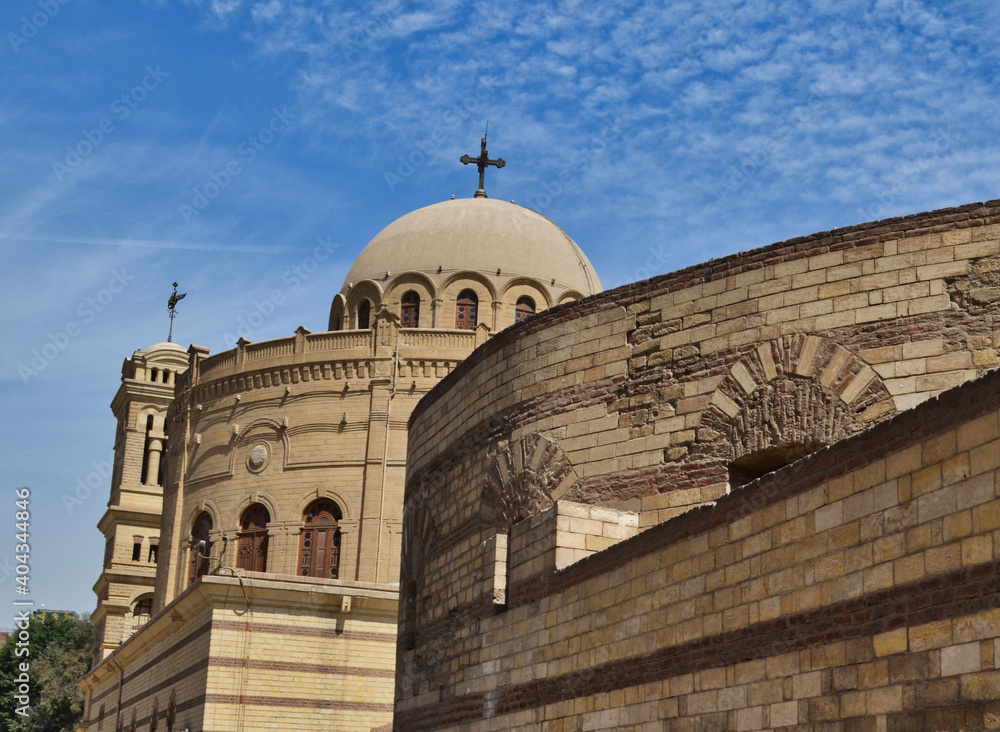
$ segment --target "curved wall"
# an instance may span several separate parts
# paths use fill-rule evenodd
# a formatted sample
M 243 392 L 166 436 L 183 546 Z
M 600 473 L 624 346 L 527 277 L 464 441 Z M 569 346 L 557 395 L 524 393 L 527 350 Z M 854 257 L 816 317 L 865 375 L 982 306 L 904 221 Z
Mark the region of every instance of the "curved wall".
M 422 402 L 412 415 L 408 480 L 411 484 L 458 444 L 469 445 L 465 433 L 492 420 L 491 435 L 541 433 L 554 438 L 580 476 L 565 498 L 643 511 L 677 509 L 721 495 L 730 479 L 729 464 L 759 454 L 768 444 L 827 445 L 998 365 L 1000 278 L 1000 202 L 990 202 L 826 232 L 746 252 L 617 289 L 556 309 L 498 335 L 476 352 Z
M 863 430 L 998 366 L 1000 333 L 1000 200 L 816 234 L 718 260 L 561 306 L 498 335 L 476 351 L 418 405 L 410 420 L 403 533 L 401 639 L 397 664 L 397 714 L 430 703 L 429 690 L 462 693 L 460 658 L 479 658 L 481 643 L 472 620 L 503 604 L 506 542 L 514 523 L 527 533 L 556 500 L 638 513 L 638 528 L 651 526 L 699 504 L 720 498 L 733 486 Z M 601 532 L 599 524 L 582 548 L 598 551 L 623 537 Z M 526 605 L 510 611 L 512 623 L 539 609 Z M 519 570 L 527 577 L 540 570 L 529 562 Z
M 396 317 L 385 311 L 373 315 L 373 329 L 312 334 L 302 327 L 293 337 L 256 343 L 241 341 L 238 348 L 211 356 L 193 346 L 192 368 L 182 382 L 172 409 L 170 447 L 157 590 L 157 608 L 163 607 L 188 586 L 193 527 L 203 510 L 211 516 L 212 568 L 220 559 L 224 536 L 230 539 L 221 560 L 225 566 L 236 566 L 241 516 L 251 504 L 260 503 L 268 510 L 266 573 L 287 576 L 299 575 L 300 534 L 303 530 L 303 514 L 312 501 L 330 498 L 342 511 L 339 580 L 390 583 L 397 580 L 407 418 L 419 399 L 473 350 L 482 334 L 470 331 L 400 330 Z

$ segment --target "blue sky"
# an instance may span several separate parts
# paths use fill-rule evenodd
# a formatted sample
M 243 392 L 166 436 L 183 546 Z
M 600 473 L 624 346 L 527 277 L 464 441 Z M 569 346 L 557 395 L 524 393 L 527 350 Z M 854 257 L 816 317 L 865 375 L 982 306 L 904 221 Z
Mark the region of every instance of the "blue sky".
M 32 488 L 32 598 L 46 606 L 90 611 L 104 546 L 95 525 L 105 508 L 109 482 L 99 476 L 114 444 L 114 421 L 108 405 L 117 390 L 123 358 L 167 336 L 166 300 L 176 279 L 184 292 L 174 340 L 225 350 L 243 323 L 253 341 L 290 335 L 298 325 L 324 330 L 330 301 L 362 246 L 388 223 L 415 208 L 475 191 L 477 174 L 457 161 L 464 152 L 474 155 L 488 119 L 491 156 L 505 158 L 506 168 L 486 173 L 489 195 L 534 207 L 562 226 L 588 254 L 607 288 L 784 239 L 870 220 L 995 198 L 1000 190 L 1000 10 L 989 0 L 932 3 L 915 0 L 782 2 L 460 3 L 349 3 L 237 0 L 167 1 L 9 0 L 0 11 L 0 280 L 3 293 L 0 360 L 6 495 L 12 513 L 15 486 Z M 0 537 L 0 597 L 13 598 L 13 520 Z M 79 503 L 65 500 L 87 479 L 101 486 Z M 308 259 L 321 241 L 332 254 L 318 264 Z M 276 308 L 266 302 L 275 290 L 284 297 Z

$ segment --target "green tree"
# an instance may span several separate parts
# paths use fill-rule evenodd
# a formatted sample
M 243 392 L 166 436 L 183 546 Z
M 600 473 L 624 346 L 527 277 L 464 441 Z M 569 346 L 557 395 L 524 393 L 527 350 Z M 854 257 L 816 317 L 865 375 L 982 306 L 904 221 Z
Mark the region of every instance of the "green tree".
M 28 626 L 29 639 L 27 655 L 17 656 L 18 630 L 10 635 L 0 653 L 0 732 L 71 732 L 83 716 L 84 697 L 76 682 L 89 670 L 94 629 L 89 620 L 63 616 L 49 615 L 43 618 L 31 617 Z M 29 683 L 30 712 L 27 717 L 17 714 L 19 663 L 29 662 Z

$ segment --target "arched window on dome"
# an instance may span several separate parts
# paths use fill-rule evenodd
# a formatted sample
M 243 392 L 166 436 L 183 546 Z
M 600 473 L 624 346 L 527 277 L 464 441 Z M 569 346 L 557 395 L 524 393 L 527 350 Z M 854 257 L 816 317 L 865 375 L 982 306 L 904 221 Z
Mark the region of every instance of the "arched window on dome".
M 456 329 L 475 330 L 477 323 L 477 318 L 478 298 L 475 292 L 471 290 L 463 290 L 458 297 L 456 305 Z
M 303 516 L 303 527 L 301 531 L 298 575 L 328 579 L 338 579 L 341 547 L 341 531 L 338 523 L 342 518 L 342 512 L 335 502 L 328 499 L 321 499 L 311 504 Z
M 420 299 L 418 294 L 411 290 L 404 294 L 401 301 L 401 327 L 406 328 L 415 328 L 419 327 L 419 321 Z
M 192 534 L 192 544 L 189 575 L 189 582 L 192 583 L 200 577 L 208 572 L 212 545 L 209 539 L 209 533 L 213 527 L 213 522 L 211 517 L 207 512 L 203 512 L 198 515 L 193 525 Z M 203 546 L 199 548 L 199 543 L 205 541 Z
M 536 311 L 533 299 L 527 296 L 522 296 L 516 301 L 515 318 L 515 322 L 520 322 L 526 320 L 534 315 Z
M 268 538 L 267 525 L 271 518 L 266 507 L 258 503 L 252 505 L 246 509 L 241 520 L 241 529 L 238 534 L 237 568 L 250 571 L 265 572 L 267 564 Z
M 366 330 L 370 328 L 371 304 L 369 300 L 366 299 L 361 301 L 358 307 L 357 324 L 357 328 L 360 329 Z

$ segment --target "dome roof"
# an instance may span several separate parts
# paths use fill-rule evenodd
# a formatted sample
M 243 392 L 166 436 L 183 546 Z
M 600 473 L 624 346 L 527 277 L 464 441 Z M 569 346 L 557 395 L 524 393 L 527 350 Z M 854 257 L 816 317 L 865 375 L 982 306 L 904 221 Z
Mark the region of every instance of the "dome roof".
M 186 356 L 187 350 L 178 344 L 173 342 L 158 342 L 143 350 L 145 354 L 149 355 L 155 352 L 171 351 L 175 351 Z
M 187 349 L 176 343 L 172 343 L 165 341 L 160 341 L 159 343 L 155 343 L 146 349 L 146 353 L 150 353 L 154 351 L 179 351 L 182 353 L 187 353 Z
M 461 271 L 473 271 L 493 276 L 499 270 L 506 276 L 526 276 L 548 284 L 553 280 L 557 289 L 578 292 L 584 297 L 602 290 L 595 270 L 582 251 L 564 231 L 547 218 L 530 209 L 508 202 L 485 198 L 471 198 L 445 201 L 422 208 L 405 215 L 388 226 L 372 239 L 359 256 L 347 276 L 342 292 L 346 293 L 350 286 L 366 279 L 381 281 L 389 270 L 393 275 L 408 271 L 419 271 L 427 274 Z

